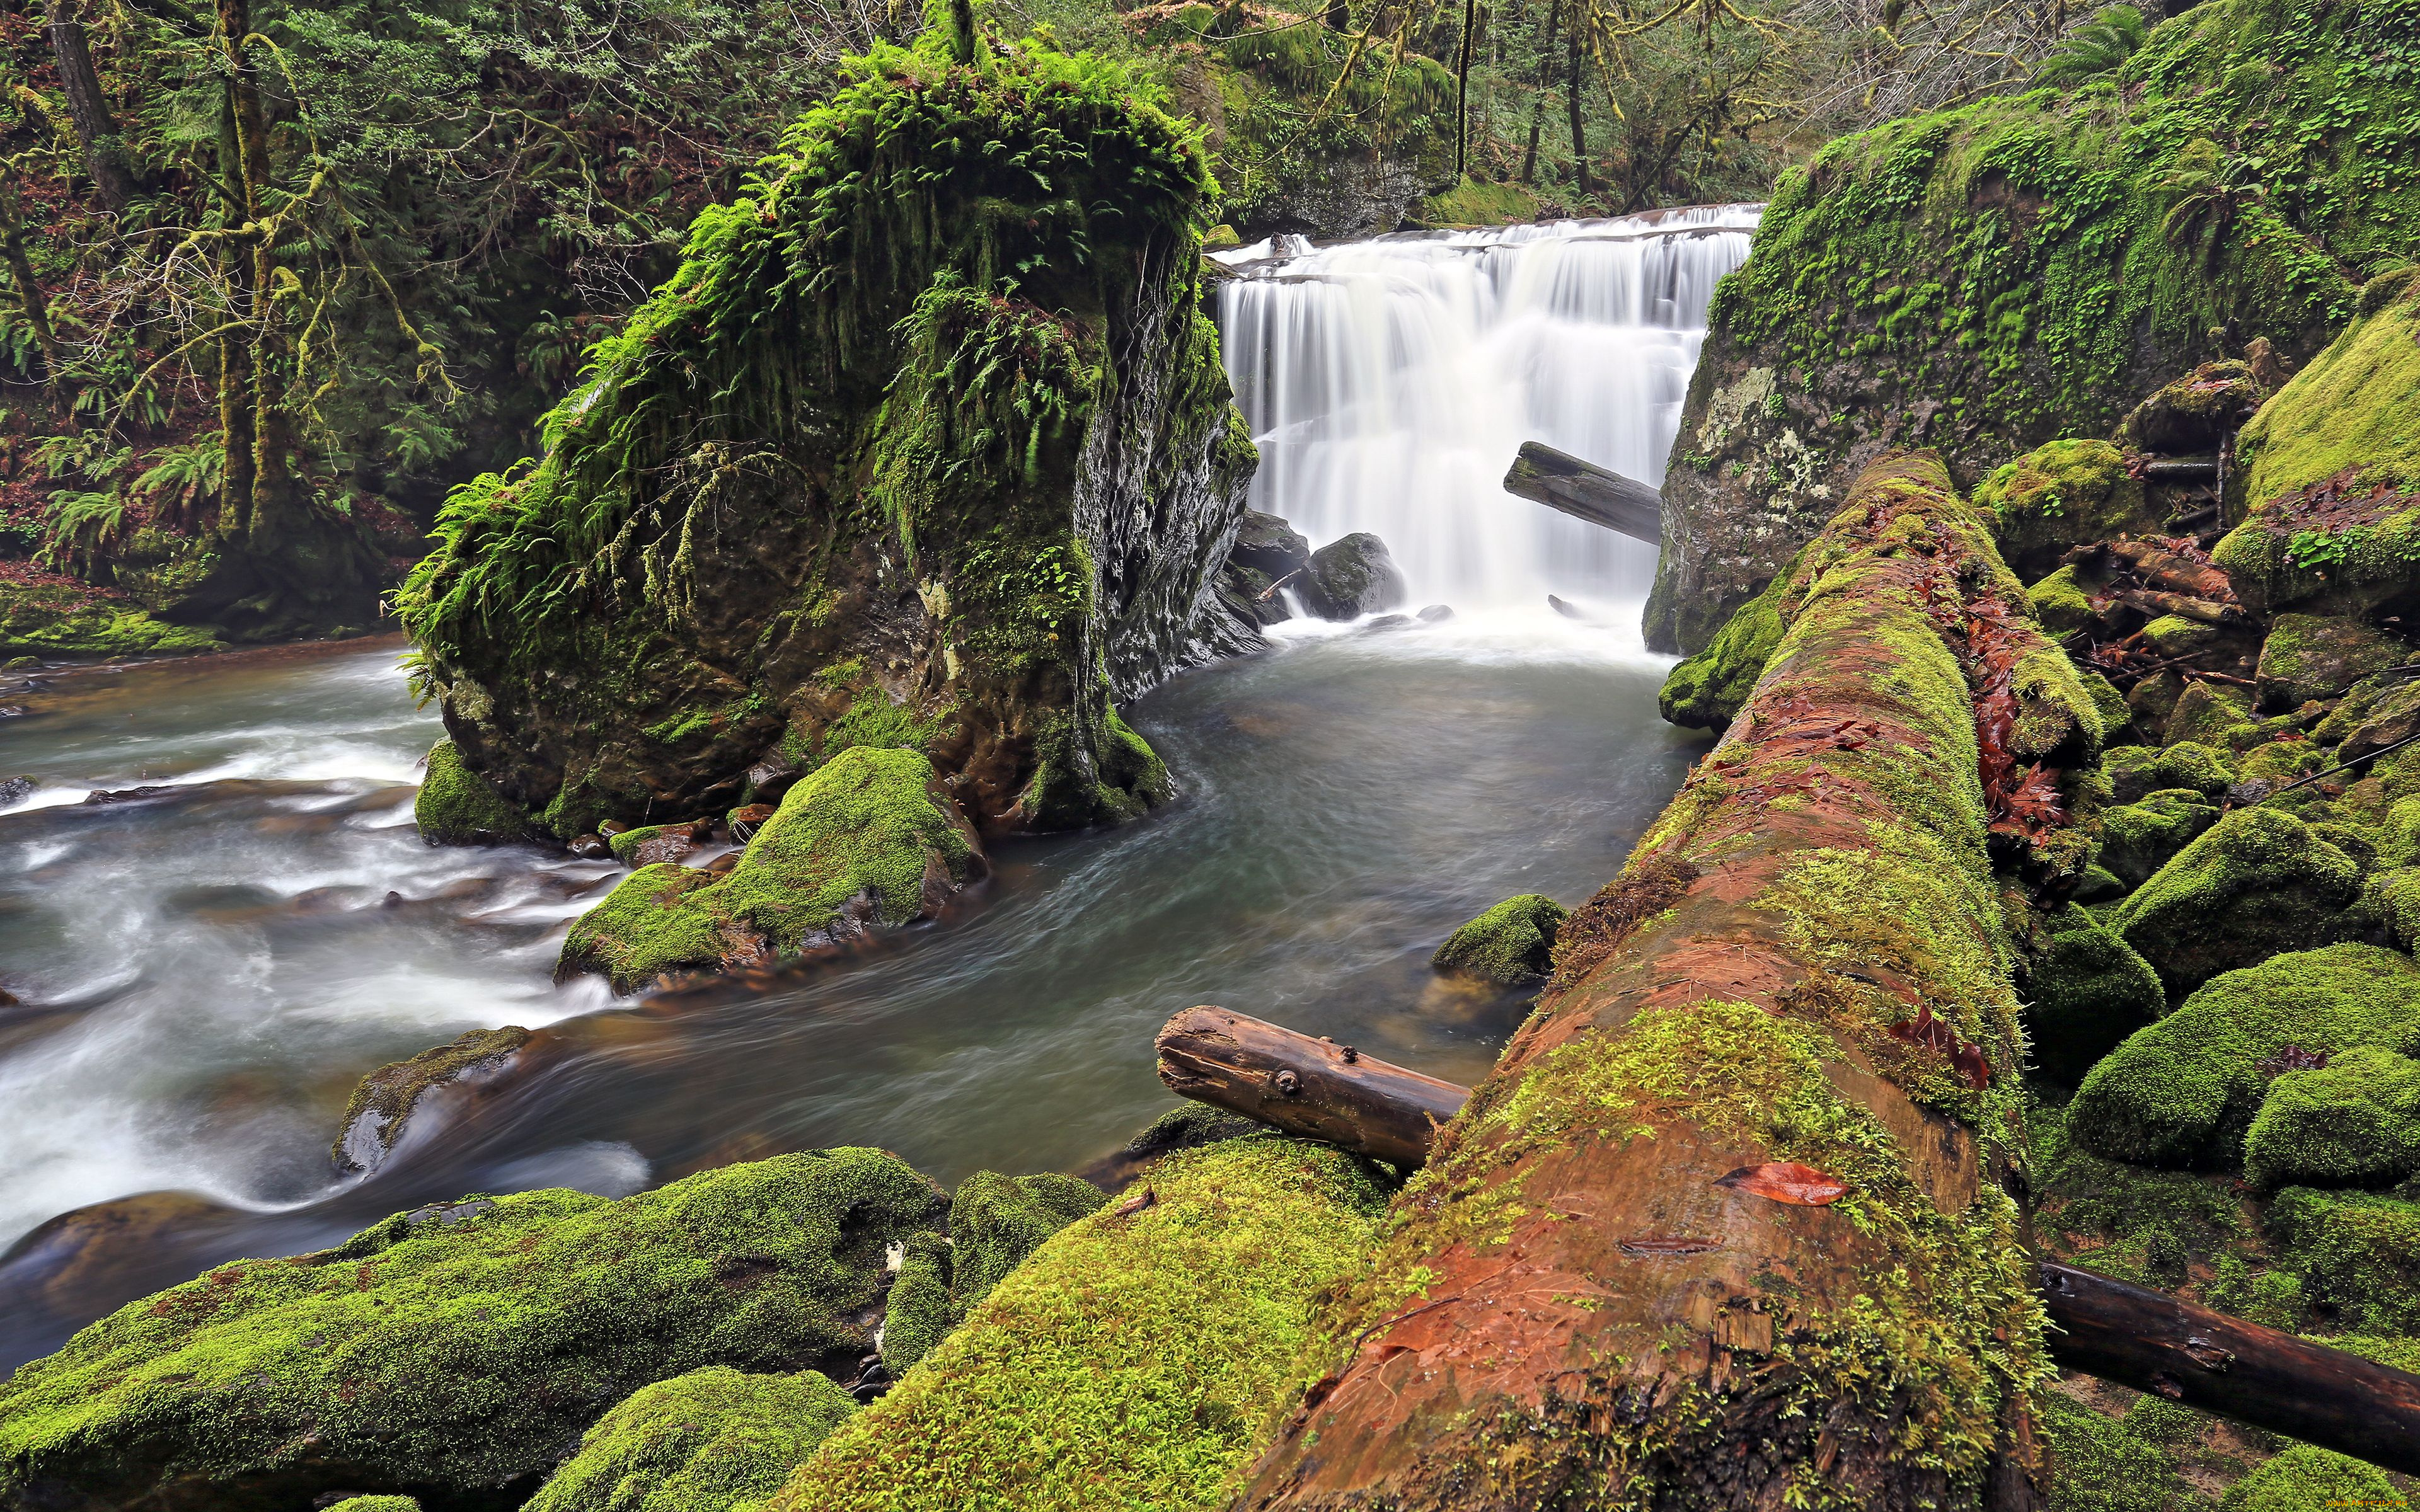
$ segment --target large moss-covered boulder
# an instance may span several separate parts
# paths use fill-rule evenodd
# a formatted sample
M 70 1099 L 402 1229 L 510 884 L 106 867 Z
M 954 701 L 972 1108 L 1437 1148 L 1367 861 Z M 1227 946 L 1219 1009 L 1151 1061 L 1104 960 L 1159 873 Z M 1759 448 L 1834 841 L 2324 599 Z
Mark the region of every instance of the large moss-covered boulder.
M 1985 476 L 1974 488 L 1973 502 L 1990 517 L 2003 557 L 2021 579 L 2030 582 L 2054 573 L 2068 548 L 2125 535 L 2154 532 L 2163 527 L 2158 514 L 2146 503 L 2144 485 L 2130 473 L 2124 455 L 2107 441 L 2086 440 L 2052 440 Z
M 423 779 L 414 800 L 414 820 L 424 840 L 430 844 L 498 844 L 523 838 L 532 828 L 528 818 L 499 794 L 487 779 L 467 766 L 453 740 L 440 740 L 427 755 Z
M 1704 649 L 1673 667 L 1659 693 L 1659 709 L 1665 720 L 1684 727 L 1721 731 L 1727 728 L 1745 703 L 1788 627 L 1788 616 L 1807 589 L 1795 580 L 1794 560 L 1728 620 Z
M 2189 679 L 2170 712 L 2164 733 L 2169 744 L 2195 744 L 2214 751 L 2234 748 L 2237 735 L 2252 724 L 2250 698 L 2246 693 L 2202 679 Z M 2180 617 L 2169 617 L 2177 625 L 2195 632 L 2212 628 Z M 2149 635 L 2163 622 L 2156 621 L 2145 629 Z
M 2354 313 L 2358 290 L 2344 271 L 2367 258 L 2420 251 L 2420 186 L 2377 171 L 2361 133 L 2420 110 L 2420 76 L 2397 67 L 2344 70 L 2340 59 L 2402 55 L 2410 21 L 2385 3 L 2307 8 L 2286 0 L 2206 0 L 2161 23 L 2112 81 L 1988 98 L 1836 140 L 1776 184 L 1749 261 L 1718 289 L 1663 485 L 1664 549 L 1646 624 L 1652 649 L 1692 653 L 1830 517 L 1856 473 L 1888 448 L 1935 446 L 1967 485 L 2055 437 L 2111 433 L 2136 400 L 2257 336 L 2297 363 L 2317 354 Z
M 2420 1334 L 2420 1204 L 2379 1195 L 2322 1192 L 2300 1187 L 2281 1191 L 2263 1214 L 2263 1224 L 2280 1263 L 2300 1273 L 2305 1296 L 2350 1332 L 2375 1335 Z
M 2155 790 L 2135 802 L 2103 810 L 2103 828 L 2099 861 L 2131 888 L 2145 883 L 2180 851 L 2218 821 L 2221 811 L 2215 801 L 2192 789 Z
M 1476 978 L 1501 987 L 1512 987 L 1544 979 L 1553 970 L 1553 950 L 1560 927 L 1570 912 L 1544 894 L 1526 894 L 1504 900 L 1456 930 L 1432 955 L 1431 966 L 1438 971 Z
M 2131 746 L 2112 748 L 2103 753 L 2102 764 L 2111 780 L 2113 802 L 2119 805 L 2133 804 L 2156 790 L 2185 789 L 2213 799 L 2223 796 L 2236 779 L 2226 751 L 2191 741 L 2163 747 Z
M 778 1512 L 953 1512 L 982 1506 L 1030 1512 L 1091 1512 L 1110 1506 L 1204 1512 L 1229 1504 L 1231 1482 L 1266 1416 L 1300 1384 L 1294 1372 L 1309 1335 L 1313 1298 L 1365 1262 L 1386 1196 L 1365 1166 L 1329 1147 L 1264 1136 L 1226 1141 L 1164 1157 L 1121 1200 L 1058 1233 L 1007 1277 L 894 1390 L 835 1434 L 804 1464 L 773 1504 Z
M 2420 965 L 2397 952 L 2366 945 L 2344 944 L 2279 957 L 2211 980 L 2168 1016 L 2133 1034 L 2086 1074 L 2071 1108 L 2070 1132 L 2082 1148 L 2111 1158 L 2167 1167 L 2233 1168 L 2242 1159 L 2243 1138 L 2274 1077 L 2303 1056 L 2343 1053 L 2365 1046 L 2405 1051 L 2420 1037 Z
M 897 927 L 932 916 L 985 865 L 976 840 L 951 800 L 939 792 L 931 763 L 914 751 L 857 748 L 843 752 L 791 788 L 725 876 L 664 862 L 642 867 L 574 924 L 564 943 L 558 971 L 601 970 L 624 993 L 667 973 L 764 964 L 850 946 L 879 927 Z
M 750 1512 L 764 1505 L 814 1447 L 859 1408 L 851 1396 L 821 1373 L 750 1374 L 718 1365 L 641 1387 L 586 1431 L 574 1456 L 555 1471 L 523 1512 Z
M 2263 643 L 2257 664 L 2257 688 L 2261 706 L 2273 712 L 2295 709 L 2306 702 L 2336 699 L 2366 677 L 2412 659 L 2412 650 L 2402 641 L 2358 620 L 2342 617 L 2285 613 L 2277 615 Z
M 911 1241 L 903 1253 L 897 1276 L 887 1303 L 881 1347 L 882 1364 L 895 1378 L 912 1366 L 1002 1280 L 1056 1232 L 1105 1205 L 1107 1195 L 1089 1181 L 1053 1172 L 1012 1178 L 985 1170 L 967 1178 L 953 1196 L 947 1240 Z
M 1343 621 L 1395 609 L 1406 602 L 1407 583 L 1380 537 L 1367 532 L 1350 533 L 1311 553 L 1295 587 L 1310 611 L 1324 619 Z
M 1254 453 L 1230 399 L 1197 246 L 1213 183 L 1192 135 L 1114 66 L 1035 47 L 958 67 L 939 27 L 912 53 L 879 46 L 847 85 L 798 123 L 732 202 L 701 212 L 673 278 L 589 357 L 590 378 L 546 420 L 544 457 L 458 488 L 396 604 L 464 763 L 555 833 L 728 808 L 759 763 L 807 770 L 846 748 L 908 748 L 931 758 L 952 797 L 985 829 L 1054 829 L 1130 816 L 1166 795 L 1165 773 L 1110 705 L 1241 635 L 1212 592 L 1240 516 Z
M 2221 1512 L 2304 1512 L 2312 1508 L 2393 1507 L 2406 1502 L 2384 1473 L 2368 1464 L 2315 1445 L 2294 1444 L 2258 1465 L 2229 1488 L 2220 1503 Z
M 2267 1191 L 2287 1185 L 2357 1187 L 2391 1185 L 2420 1171 L 2420 1062 L 2381 1046 L 2366 1045 L 2337 1053 L 2320 1065 L 2283 1072 L 2273 1081 L 2245 1136 L 2245 1178 L 2254 1187 Z M 2420 1049 L 2420 1027 L 2407 1041 Z
M 2061 1085 L 2073 1086 L 2105 1054 L 2162 1013 L 2166 1000 L 2157 975 L 2141 957 L 2083 908 L 2071 904 L 2054 917 L 2047 936 L 2026 977 L 2026 1023 L 2034 1064 L 2042 1075 Z
M 2149 395 L 2130 412 L 2118 429 L 2118 439 L 2127 450 L 2141 453 L 2213 455 L 2257 410 L 2266 394 L 2249 363 L 2235 359 L 2200 363 L 2193 372 Z
M 2357 862 L 2292 816 L 2266 807 L 2230 812 L 2172 858 L 2114 910 L 2111 920 L 2124 940 L 2152 964 L 2172 997 L 2182 997 L 2219 974 L 2283 952 L 2307 949 L 2343 937 L 2349 927 L 2345 917 L 2361 896 L 2362 873 Z
M 238 1261 L 112 1314 L 0 1386 L 0 1504 L 285 1512 L 329 1489 L 400 1492 L 455 1508 L 516 1508 L 582 1431 L 643 1384 L 718 1364 L 758 1372 L 851 1367 L 872 1342 L 890 1245 L 939 1224 L 944 1200 L 932 1182 L 882 1150 L 841 1149 L 712 1170 L 618 1202 L 562 1190 L 473 1198 L 394 1215 L 334 1249 L 291 1258 Z
M 2290 380 L 2244 429 L 2227 492 L 2232 515 L 2246 517 L 2211 553 L 2249 603 L 2270 609 L 2292 604 L 2321 614 L 2406 613 L 2420 606 L 2420 271 L 2406 268 L 2364 289 L 2360 315 L 2337 340 Z

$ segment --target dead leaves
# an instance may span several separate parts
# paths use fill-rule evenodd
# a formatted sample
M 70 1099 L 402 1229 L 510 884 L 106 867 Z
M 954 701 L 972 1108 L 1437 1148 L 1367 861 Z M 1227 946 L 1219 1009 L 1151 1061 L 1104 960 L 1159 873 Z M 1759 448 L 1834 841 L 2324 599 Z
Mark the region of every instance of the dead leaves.
M 1886 1032 L 1902 1042 L 1941 1052 L 1947 1057 L 1953 1071 L 1974 1089 L 1982 1090 L 1990 1085 L 1989 1060 L 1979 1047 L 1962 1041 L 1947 1024 L 1934 1017 L 1929 1004 L 1919 1004 L 1916 1018 L 1889 1026 Z

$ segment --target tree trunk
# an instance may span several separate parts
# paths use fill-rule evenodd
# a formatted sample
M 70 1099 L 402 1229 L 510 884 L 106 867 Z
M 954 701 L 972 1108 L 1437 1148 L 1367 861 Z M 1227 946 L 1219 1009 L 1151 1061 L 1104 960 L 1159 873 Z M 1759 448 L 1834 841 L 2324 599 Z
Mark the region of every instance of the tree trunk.
M 1802 559 L 1781 606 L 1791 625 L 1734 731 L 1694 772 L 1617 880 L 1563 925 L 1547 993 L 1404 1194 L 1369 1278 L 1341 1291 L 1317 1323 L 1326 1373 L 1276 1433 L 1238 1505 L 1250 1508 L 1776 1507 L 1789 1504 L 2010 1509 L 2037 1506 L 2040 1466 L 2028 1395 L 2052 1368 L 2017 1208 L 1996 1180 L 2019 1152 L 2019 1007 L 2009 980 L 2007 914 L 2026 884 L 2071 875 L 2090 846 L 2054 811 L 2021 824 L 2007 812 L 2010 760 L 2063 770 L 2095 757 L 2099 726 L 2071 666 L 2027 618 L 2023 592 L 1935 455 L 1879 460 Z
M 23 201 L 13 174 L 0 177 L 0 257 L 4 257 L 22 311 L 42 355 L 44 383 L 54 391 L 54 401 L 63 376 L 55 330 L 50 318 L 46 297 L 36 276 L 23 239 Z
M 256 454 L 254 366 L 252 334 L 236 322 L 249 302 L 244 292 L 248 265 L 240 238 L 230 236 L 221 241 L 218 258 L 219 281 L 228 301 L 217 345 L 219 361 L 218 390 L 222 450 L 219 527 L 224 533 L 247 536 L 252 527 Z M 250 222 L 238 121 L 238 87 L 231 80 L 223 97 L 219 127 L 217 177 L 223 227 L 233 232 Z M 241 0 L 231 0 L 221 14 L 231 8 L 242 16 Z
M 1549 81 L 1549 58 L 1554 48 L 1560 0 L 1550 0 L 1544 36 L 1541 45 L 1536 71 L 1536 93 L 1519 181 L 1526 186 L 1534 185 Z
M 1593 181 L 1589 168 L 1583 110 L 1585 10 L 1568 29 L 1568 79 L 1567 110 L 1574 152 L 1576 193 L 1584 197 L 1593 193 Z
M 1175 1094 L 1228 1108 L 1408 1169 L 1425 1160 L 1435 1130 L 1461 1110 L 1469 1089 L 1360 1055 L 1356 1048 L 1311 1039 L 1254 1018 L 1207 1006 L 1189 1009 L 1172 1018 L 1156 1038 L 1159 1076 Z
M 101 205 L 114 213 L 122 210 L 135 195 L 139 187 L 130 165 L 126 148 L 97 76 L 76 0 L 59 0 L 48 31 L 73 129 Z
M 1468 130 L 1467 86 L 1478 19 L 1478 0 L 1465 0 L 1465 13 L 1456 68 L 1456 124 L 1455 166 L 1458 184 L 1467 174 L 1466 153 Z

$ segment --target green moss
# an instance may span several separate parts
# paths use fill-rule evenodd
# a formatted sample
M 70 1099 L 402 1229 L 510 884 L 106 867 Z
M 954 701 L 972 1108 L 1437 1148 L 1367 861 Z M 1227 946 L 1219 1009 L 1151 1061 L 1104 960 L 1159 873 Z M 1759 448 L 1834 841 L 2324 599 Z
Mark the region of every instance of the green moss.
M 884 1367 L 895 1378 L 923 1357 L 956 1324 L 958 1314 L 950 1293 L 950 1254 L 947 1242 L 939 1235 L 916 1235 L 905 1243 L 886 1303 L 878 1347 Z
M 468 768 L 452 740 L 440 740 L 426 758 L 426 771 L 414 803 L 414 818 L 424 840 L 432 844 L 494 844 L 523 839 L 532 827 L 527 818 L 500 795 L 485 778 Z
M 442 1490 L 468 1501 L 537 1477 L 577 1434 L 640 1385 L 712 1365 L 775 1372 L 853 1359 L 868 1345 L 887 1245 L 939 1220 L 941 1194 L 905 1164 L 877 1149 L 832 1149 L 712 1170 L 618 1202 L 559 1189 L 433 1206 L 386 1219 L 336 1248 L 293 1258 L 238 1261 L 116 1311 L 0 1386 L 0 1500 L 42 1499 L 44 1487 L 73 1486 L 82 1496 L 131 1503 L 165 1479 L 203 1477 L 239 1505 L 253 1488 L 271 1488 L 297 1505 L 323 1489 Z
M 775 959 L 855 938 L 867 924 L 902 925 L 927 912 L 927 878 L 937 875 L 954 890 L 975 866 L 977 852 L 949 800 L 937 795 L 932 764 L 913 751 L 861 747 L 844 751 L 790 788 L 775 813 L 751 840 L 733 871 L 719 878 L 664 862 L 639 870 L 571 927 L 558 970 L 603 969 L 619 991 L 628 991 L 668 971 L 709 968 L 729 959 Z
M 2181 1512 L 2188 1495 L 2179 1458 L 2160 1444 L 2136 1433 L 2129 1422 L 2105 1416 L 2056 1390 L 2043 1393 L 2036 1421 L 2050 1448 L 2048 1512 Z
M 1430 964 L 1434 970 L 1472 976 L 1509 988 L 1543 979 L 1552 971 L 1556 935 L 1570 912 L 1544 894 L 1526 894 L 1504 900 L 1456 930 L 1433 954 Z
M 1108 1199 L 1099 1189 L 1077 1178 L 1049 1172 L 1012 1178 L 980 1171 L 961 1183 L 954 1196 L 950 1218 L 952 1242 L 951 1288 L 959 1314 L 976 1304 L 1055 1233 L 1103 1207 Z
M 2054 1252 L 2065 1254 L 2073 1263 L 2137 1284 L 2171 1287 L 2183 1278 L 2180 1266 L 2160 1274 L 2150 1261 L 2154 1250 L 2172 1260 L 2216 1259 L 2222 1263 L 2254 1238 L 2245 1204 L 2224 1177 L 2148 1168 L 2101 1156 L 2075 1141 L 2071 1103 L 2063 1106 L 2037 1097 L 2026 1107 L 2028 1180 L 2037 1197 L 2036 1221 Z
M 2300 1273 L 2307 1298 L 2350 1332 L 2395 1335 L 2420 1335 L 2420 1204 L 2370 1194 L 2338 1194 L 2291 1186 L 2279 1193 L 2263 1216 L 2264 1227 L 2285 1262 Z
M 1120 1206 L 1091 1214 L 1052 1238 L 1007 1277 L 894 1390 L 830 1440 L 796 1474 L 774 1504 L 783 1512 L 954 1512 L 979 1506 L 1063 1512 L 1126 1506 L 1178 1511 L 1224 1507 L 1256 1428 L 1292 1385 L 1313 1296 L 1362 1263 L 1386 1197 L 1365 1166 L 1329 1148 L 1262 1136 L 1168 1155 Z
M 348 1498 L 332 1505 L 325 1512 L 421 1512 L 420 1504 L 412 1497 L 397 1495 L 372 1495 Z
M 2217 975 L 2286 951 L 2305 950 L 2341 937 L 2363 886 L 2359 868 L 2344 853 L 2317 837 L 2299 820 L 2271 809 L 2256 808 L 2232 811 L 2184 848 L 2115 909 L 2112 921 L 2120 935 L 2156 969 L 2173 999 L 2191 993 Z
M 2271 1190 L 2283 1186 L 2351 1187 L 2389 1185 L 2420 1172 L 2420 1063 L 2379 1045 L 2364 1045 L 2335 1053 L 2325 1067 L 2287 1072 L 2273 1081 L 2244 1139 L 2245 1178 L 2257 1189 Z M 2405 1042 L 2420 1048 L 2420 1023 L 2414 1023 Z
M 2329 764 L 2327 753 L 2312 743 L 2303 740 L 2283 740 L 2256 747 L 2245 752 L 2237 768 L 2238 779 L 2247 782 L 2260 780 L 2281 785 L 2313 773 Z
M 1973 504 L 1990 517 L 2002 555 L 2021 579 L 2031 580 L 2051 575 L 2068 548 L 2125 535 L 2157 532 L 2163 522 L 2146 503 L 2144 485 L 2129 474 L 2124 455 L 2105 440 L 2065 440 L 2050 441 L 1991 473 L 1974 488 Z
M 84 584 L 23 582 L 0 579 L 0 658 L 26 655 L 106 658 L 207 652 L 225 649 L 208 628 L 165 623 L 142 609 Z
M 2271 959 L 2212 979 L 2170 1016 L 2133 1035 L 2086 1075 L 2071 1107 L 2073 1134 L 2084 1149 L 2113 1158 L 2172 1167 L 2232 1168 L 2242 1160 L 2243 1137 L 2268 1088 L 2261 1064 L 2288 1048 L 2336 1054 L 2365 1046 L 2404 1049 L 2420 1031 L 2420 966 L 2397 952 L 2364 945 L 2345 944 Z
M 2313 700 L 2324 701 L 2340 697 L 2363 678 L 2413 659 L 2407 644 L 2355 619 L 2287 613 L 2277 615 L 2262 646 L 2257 666 L 2257 679 L 2264 704 L 2285 710 Z
M 467 1031 L 450 1043 L 373 1071 L 357 1085 L 345 1111 L 330 1156 L 339 1171 L 368 1168 L 399 1139 L 420 1100 L 433 1088 L 501 1066 L 532 1039 L 529 1030 L 516 1026 L 495 1029 Z
M 2154 791 L 2183 788 L 2213 799 L 2223 797 L 2237 779 L 2224 750 L 2195 742 L 2181 742 L 2162 748 L 2134 746 L 2113 748 L 2103 753 L 2103 764 L 2111 777 L 2114 799 L 2120 805 L 2133 803 Z
M 524 1512 L 751 1512 L 764 1504 L 814 1447 L 858 1409 L 855 1401 L 828 1377 L 812 1371 L 789 1375 L 747 1374 L 725 1366 L 712 1366 L 644 1386 L 610 1412 L 583 1435 L 577 1452 L 553 1473 Z
M 2135 803 L 2112 807 L 2103 810 L 2101 861 L 2130 888 L 2143 885 L 2180 851 L 2218 821 L 2220 809 L 2197 791 L 2179 788 L 2153 791 Z
M 2159 979 L 2145 961 L 2080 907 L 2071 905 L 2053 919 L 2047 940 L 2028 973 L 2026 1019 L 2034 1063 L 2042 1074 L 2062 1085 L 2075 1085 L 2099 1059 L 2134 1031 L 2156 1019 L 2166 1007 Z
M 2223 1512 L 2309 1512 L 2315 1508 L 2355 1506 L 2396 1506 L 2406 1501 L 2382 1473 L 2364 1463 L 2316 1446 L 2299 1443 L 2261 1464 L 2229 1489 L 2220 1504 Z
M 1475 180 L 1465 176 L 1451 190 L 1427 197 L 1419 207 L 1418 218 L 1428 225 L 1485 226 L 1534 222 L 1544 202 L 1534 191 L 1519 183 Z
M 1721 730 L 1728 726 L 1745 703 L 1786 631 L 1789 617 L 1807 587 L 1794 581 L 1798 561 L 1793 559 L 1756 595 L 1730 616 L 1702 651 L 1673 667 L 1659 693 L 1659 708 L 1665 720 L 1684 727 Z
M 2201 679 L 2189 679 L 2171 712 L 2164 734 L 2169 744 L 2187 742 L 2216 749 L 2230 749 L 2232 733 L 2251 722 L 2249 699 L 2243 692 Z M 2193 646 L 2161 644 L 2154 630 L 2169 621 L 2158 621 L 2145 629 L 2163 655 L 2188 655 Z M 2194 621 L 2172 620 L 2176 624 L 2196 633 L 2211 629 Z
M 2077 566 L 2063 565 L 2040 579 L 2027 592 L 2028 604 L 2037 618 L 2054 634 L 2066 635 L 2094 624 L 2099 617 Z

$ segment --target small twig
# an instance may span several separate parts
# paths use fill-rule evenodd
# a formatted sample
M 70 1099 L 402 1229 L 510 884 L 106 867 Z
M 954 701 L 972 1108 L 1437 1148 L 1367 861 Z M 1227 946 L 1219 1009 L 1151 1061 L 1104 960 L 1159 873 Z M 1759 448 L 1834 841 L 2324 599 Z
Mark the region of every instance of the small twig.
M 2335 774 L 2375 760 L 2397 749 L 2420 740 L 2420 733 L 2415 733 L 2355 759 L 2310 775 L 2266 795 L 2247 807 L 2254 807 Z

